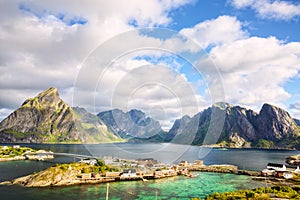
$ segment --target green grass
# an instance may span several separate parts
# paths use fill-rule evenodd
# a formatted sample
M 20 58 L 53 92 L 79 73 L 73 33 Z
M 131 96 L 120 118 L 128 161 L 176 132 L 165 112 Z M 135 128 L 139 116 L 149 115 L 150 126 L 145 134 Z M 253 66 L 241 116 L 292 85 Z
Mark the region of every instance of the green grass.
M 251 190 L 242 190 L 238 191 L 221 193 L 221 194 L 217 192 L 210 195 L 205 198 L 207 200 L 214 200 L 212 199 L 221 200 L 225 200 L 246 199 L 251 200 L 262 199 L 266 199 L 277 198 L 296 199 L 300 199 L 300 187 L 279 186 L 273 186 L 275 187 L 263 188 L 258 188 Z
M 0 158 L 4 158 L 11 157 L 19 156 L 23 155 L 26 151 L 35 152 L 36 150 L 26 147 L 14 148 L 11 146 L 9 146 L 5 148 L 4 147 L 0 147 Z
M 268 148 L 266 149 L 274 148 L 275 146 L 273 142 L 271 141 L 270 141 L 263 139 L 259 139 L 253 146 L 253 147 L 258 148 Z
M 26 137 L 35 135 L 39 138 L 43 137 L 43 134 L 42 134 L 38 132 L 23 132 L 25 133 L 15 131 L 11 129 L 8 129 L 3 132 L 6 134 L 10 134 L 14 135 L 15 138 L 26 138 Z

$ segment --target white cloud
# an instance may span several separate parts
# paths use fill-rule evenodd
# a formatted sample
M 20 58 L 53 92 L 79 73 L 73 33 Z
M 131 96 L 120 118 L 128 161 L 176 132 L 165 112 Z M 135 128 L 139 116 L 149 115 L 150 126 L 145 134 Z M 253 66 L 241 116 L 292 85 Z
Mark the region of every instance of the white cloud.
M 247 37 L 247 33 L 246 32 L 242 30 L 242 23 L 235 18 L 237 17 L 225 16 L 219 16 L 218 18 L 210 20 L 205 21 L 198 24 L 191 28 L 186 28 L 181 30 L 180 33 L 194 40 L 199 43 L 199 44 L 202 48 L 206 48 L 211 45 L 220 45 L 224 43 L 230 43 L 237 40 Z
M 287 1 L 275 0 L 245 0 L 240 0 L 242 1 L 236 0 L 230 0 L 231 4 L 238 9 L 244 8 L 246 7 L 250 7 L 257 12 L 258 16 L 262 18 L 272 19 L 283 20 L 289 20 L 295 17 L 296 17 L 300 16 L 300 4 L 295 4 Z
M 298 72 L 300 69 L 300 43 L 285 43 L 273 37 L 265 38 L 252 37 L 250 38 L 244 39 L 213 48 L 210 53 L 210 57 L 219 69 L 222 76 L 227 101 L 236 104 L 244 105 L 254 108 L 266 102 L 281 106 L 284 101 L 292 96 L 284 88 L 285 83 L 291 78 L 297 76 Z
M 255 1 L 256 0 L 229 0 L 230 3 L 234 6 L 239 9 L 252 5 Z
M 76 103 L 96 112 L 113 109 L 114 108 L 120 108 L 125 111 L 135 108 L 140 109 L 157 119 L 166 127 L 172 125 L 170 122 L 186 114 L 193 115 L 209 105 L 205 100 L 194 91 L 194 87 L 191 83 L 187 81 L 186 77 L 179 73 L 172 67 L 172 63 L 166 62 L 162 59 L 155 65 L 144 59 L 134 60 L 136 54 L 132 53 L 116 60 L 108 67 L 98 73 L 97 70 L 101 70 L 95 65 L 89 65 L 87 74 L 93 73 L 96 77 L 86 76 L 81 76 L 77 90 L 74 96 Z M 140 51 L 137 55 L 153 55 L 148 51 Z M 87 87 L 84 85 L 93 83 Z M 97 74 L 102 74 L 99 77 Z
M 293 109 L 300 111 L 300 101 L 299 101 L 295 102 L 295 103 L 290 105 L 290 108 Z
M 300 101 L 297 101 L 289 105 L 289 107 L 290 113 L 293 118 L 300 119 Z
M 12 109 L 16 108 L 27 98 L 35 95 L 39 92 L 51 86 L 56 86 L 69 103 L 71 99 L 68 95 L 72 89 L 76 76 L 79 71 L 78 67 L 90 52 L 100 44 L 108 39 L 125 31 L 132 30 L 136 26 L 140 27 L 147 26 L 164 26 L 171 22 L 172 18 L 169 15 L 170 11 L 188 3 L 193 3 L 189 0 L 179 0 L 159 1 L 155 0 L 147 1 L 138 0 L 132 1 L 88 1 L 83 3 L 79 0 L 73 1 L 64 0 L 59 2 L 50 0 L 40 1 L 30 1 L 13 0 L 9 1 L 0 1 L 0 15 L 1 19 L 0 26 L 0 88 L 2 93 L 0 101 L 0 108 L 4 109 L 8 108 Z M 81 19 L 85 21 L 84 23 L 77 22 L 71 23 L 72 19 Z

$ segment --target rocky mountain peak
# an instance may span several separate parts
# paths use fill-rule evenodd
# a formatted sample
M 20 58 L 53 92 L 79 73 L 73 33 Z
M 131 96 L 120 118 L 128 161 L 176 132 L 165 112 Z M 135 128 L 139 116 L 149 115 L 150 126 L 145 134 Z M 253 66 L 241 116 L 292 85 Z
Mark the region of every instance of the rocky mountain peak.
M 145 113 L 139 110 L 135 109 L 133 109 L 127 112 L 122 112 L 124 111 L 117 109 L 113 109 L 115 110 L 111 110 L 98 113 L 98 117 L 106 123 L 111 131 L 121 136 L 122 138 L 139 137 L 143 138 L 150 137 L 156 134 L 163 132 L 160 125 L 158 121 L 155 120 L 150 117 L 147 117 Z
M 218 108 L 222 110 L 224 110 L 235 106 L 231 104 L 226 102 L 217 102 L 213 104 L 212 107 L 213 108 Z
M 294 121 L 291 117 L 289 113 L 282 109 L 273 105 L 267 103 L 263 105 L 258 117 L 257 118 L 257 126 L 258 132 L 264 139 L 273 140 L 279 140 L 285 137 L 291 136 L 294 132 L 295 127 L 295 123 Z
M 36 97 L 27 99 L 20 108 L 19 108 L 12 113 L 0 123 L 0 142 L 19 142 L 30 143 L 32 142 L 37 143 L 49 142 L 53 143 L 60 142 L 85 142 L 92 143 L 117 141 L 121 141 L 121 139 L 108 131 L 106 125 L 96 116 L 88 112 L 83 108 L 76 107 L 73 109 L 59 97 L 58 89 L 51 87 L 40 93 Z
M 57 88 L 51 87 L 46 90 L 38 94 L 36 97 L 27 99 L 22 105 L 22 107 L 27 108 L 44 109 L 47 107 L 56 107 L 60 104 L 65 104 L 60 98 Z

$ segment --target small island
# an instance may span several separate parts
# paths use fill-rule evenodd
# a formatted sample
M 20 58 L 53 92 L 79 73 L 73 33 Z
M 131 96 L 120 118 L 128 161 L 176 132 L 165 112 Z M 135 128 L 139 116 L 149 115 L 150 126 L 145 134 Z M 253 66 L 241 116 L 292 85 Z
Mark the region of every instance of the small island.
M 268 163 L 266 169 L 260 171 L 239 170 L 237 166 L 231 165 L 206 165 L 200 160 L 195 160 L 192 164 L 186 161 L 182 161 L 178 164 L 174 164 L 170 165 L 162 163 L 152 158 L 145 158 L 133 160 L 116 158 L 110 156 L 106 156 L 102 158 L 90 157 L 86 158 L 82 158 L 80 161 L 71 163 L 57 164 L 47 169 L 22 177 L 17 178 L 13 180 L 0 183 L 0 185 L 18 185 L 26 187 L 50 187 L 105 183 L 119 181 L 147 181 L 153 179 L 157 179 L 166 178 L 174 176 L 185 176 L 188 178 L 193 178 L 193 171 L 224 173 L 228 173 L 252 176 L 253 180 L 269 182 L 273 187 L 263 188 L 257 188 L 250 190 L 243 190 L 231 192 L 219 193 L 215 193 L 208 196 L 204 199 L 262 199 L 283 198 L 294 199 L 299 197 L 300 193 L 300 174 L 299 168 L 290 168 L 290 166 L 281 165 L 273 163 Z M 0 161 L 22 160 L 26 159 L 33 160 L 41 160 L 53 158 L 56 154 L 52 152 L 41 150 L 36 150 L 26 147 L 21 147 L 17 144 L 12 146 L 4 146 L 0 147 Z M 288 173 L 292 176 L 287 177 Z
M 0 162 L 6 161 L 21 160 L 36 160 L 40 161 L 52 159 L 54 158 L 52 154 L 52 152 L 43 150 L 37 150 L 27 147 L 22 147 L 19 145 L 15 145 L 11 146 L 0 146 Z

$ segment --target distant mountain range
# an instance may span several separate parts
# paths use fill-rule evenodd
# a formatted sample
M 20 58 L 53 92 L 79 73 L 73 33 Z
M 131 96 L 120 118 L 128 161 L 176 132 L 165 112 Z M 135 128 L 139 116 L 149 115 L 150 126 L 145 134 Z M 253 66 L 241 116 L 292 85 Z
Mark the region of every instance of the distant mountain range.
M 118 135 L 123 138 L 131 138 L 135 137 L 140 138 L 148 138 L 154 135 L 162 133 L 163 131 L 161 127 L 159 122 L 151 118 L 146 116 L 144 112 L 134 109 L 133 109 L 126 113 L 119 109 L 116 109 L 107 111 L 103 112 L 100 112 L 97 116 L 102 120 L 108 125 L 110 131 Z
M 224 125 L 218 137 L 215 141 L 218 145 L 216 146 L 227 147 L 243 147 L 266 148 L 300 148 L 300 128 L 298 125 L 285 110 L 269 104 L 264 104 L 259 113 L 253 111 L 239 106 L 234 106 L 226 103 L 225 106 L 217 106 L 215 105 L 197 114 L 192 118 L 185 116 L 180 119 L 176 120 L 173 126 L 167 134 L 165 142 L 185 143 L 184 138 L 193 137 L 192 144 L 199 145 L 210 145 L 209 140 L 204 140 L 207 139 L 206 133 L 211 129 L 213 130 L 217 128 L 213 122 L 211 124 L 211 117 L 213 112 L 224 114 Z
M 167 132 L 163 131 L 158 121 L 151 118 L 141 111 L 134 109 L 127 112 L 117 109 L 101 112 L 97 116 L 88 112 L 83 108 L 68 106 L 59 96 L 57 89 L 52 87 L 32 98 L 26 100 L 23 104 L 0 123 L 0 142 L 5 143 L 83 143 L 120 142 L 128 141 L 139 142 L 169 142 L 182 144 L 205 145 L 211 145 L 223 147 L 248 148 L 287 148 L 300 149 L 300 121 L 292 118 L 285 110 L 269 104 L 264 104 L 259 113 L 253 111 L 239 106 L 234 106 L 227 103 L 217 103 L 192 117 L 186 115 L 175 121 L 171 129 Z

